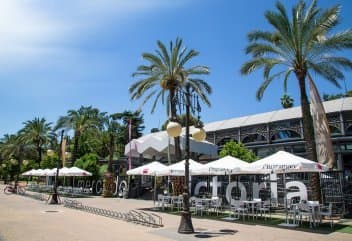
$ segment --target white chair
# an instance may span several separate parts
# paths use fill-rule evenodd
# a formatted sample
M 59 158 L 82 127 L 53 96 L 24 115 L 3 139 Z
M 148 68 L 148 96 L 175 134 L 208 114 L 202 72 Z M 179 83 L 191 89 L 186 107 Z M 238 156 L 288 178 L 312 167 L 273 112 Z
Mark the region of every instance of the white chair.
M 210 205 L 211 210 L 215 212 L 216 212 L 217 216 L 218 216 L 219 211 L 221 210 L 222 204 L 222 199 L 218 197 L 212 197 Z
M 271 218 L 271 213 L 270 204 L 270 200 L 266 200 L 262 202 L 261 202 L 259 207 L 258 210 L 259 211 L 261 218 L 264 214 L 265 221 L 267 217 L 267 214 L 266 216 L 267 212 L 269 212 L 270 220 Z
M 177 208 L 179 212 L 183 205 L 183 196 L 181 195 L 177 196 L 172 196 L 171 199 L 171 210 L 173 210 L 173 207 L 177 207 Z
M 195 208 L 195 212 L 196 216 L 200 211 L 200 215 L 202 216 L 204 210 L 205 211 L 207 210 L 207 208 L 204 204 L 202 200 L 203 199 L 197 198 L 196 197 L 194 206 Z
M 328 203 L 330 204 L 327 206 L 321 206 L 320 209 L 320 214 L 319 212 L 320 218 L 320 223 L 322 223 L 322 218 L 323 216 L 329 219 L 330 221 L 330 227 L 332 228 L 334 223 L 332 217 L 332 203 Z
M 302 223 L 302 221 L 304 218 L 308 221 L 309 221 L 310 228 L 312 228 L 313 220 L 314 220 L 313 216 L 313 212 L 311 208 L 309 206 L 307 202 L 307 201 L 302 200 L 298 205 L 298 208 L 299 222 Z
M 156 207 L 161 208 L 162 208 L 163 211 L 164 209 L 163 195 L 162 194 L 158 194 L 157 196 L 157 200 Z
M 233 201 L 231 201 L 231 210 L 236 214 L 239 219 L 241 214 L 243 218 L 243 220 L 245 220 L 245 216 L 248 215 L 248 209 L 243 202 L 244 201 L 236 200 Z

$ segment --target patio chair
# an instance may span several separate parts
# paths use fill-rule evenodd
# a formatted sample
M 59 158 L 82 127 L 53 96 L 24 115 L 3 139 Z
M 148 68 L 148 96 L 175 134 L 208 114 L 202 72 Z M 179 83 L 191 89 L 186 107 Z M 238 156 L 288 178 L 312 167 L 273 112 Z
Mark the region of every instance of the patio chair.
M 330 204 L 326 206 L 321 206 L 320 209 L 319 218 L 320 216 L 320 223 L 322 223 L 322 218 L 324 215 L 324 217 L 329 219 L 330 221 L 330 227 L 332 228 L 334 223 L 332 217 L 332 203 L 328 203 Z
M 313 222 L 313 212 L 311 208 L 309 206 L 307 202 L 308 201 L 302 200 L 298 205 L 298 209 L 299 223 L 301 224 L 303 219 L 306 219 L 309 223 L 310 228 L 312 228 Z
M 218 217 L 218 214 L 222 207 L 222 199 L 219 197 L 212 197 L 210 205 L 210 209 L 215 212 L 216 212 L 216 213 Z
M 157 197 L 156 207 L 159 208 L 161 208 L 163 211 L 165 206 L 164 201 L 164 196 L 162 194 L 158 194 Z
M 203 211 L 207 211 L 207 206 L 205 205 L 204 204 L 202 200 L 203 199 L 197 198 L 196 197 L 194 206 L 195 208 L 195 213 L 196 215 L 200 212 L 201 217 L 203 213 Z
M 172 211 L 175 206 L 176 206 L 179 212 L 183 205 L 183 196 L 181 195 L 178 196 L 172 196 L 171 199 L 171 209 Z
M 259 207 L 258 210 L 260 214 L 261 218 L 264 214 L 265 221 L 267 217 L 267 214 L 266 216 L 267 212 L 269 212 L 270 220 L 271 218 L 271 213 L 270 204 L 270 200 L 266 200 L 261 202 Z
M 242 201 L 238 200 L 233 200 L 235 201 L 231 201 L 231 210 L 236 214 L 237 214 L 238 219 L 239 218 L 241 214 L 243 218 L 243 220 L 245 220 L 245 216 L 248 215 L 248 209 Z

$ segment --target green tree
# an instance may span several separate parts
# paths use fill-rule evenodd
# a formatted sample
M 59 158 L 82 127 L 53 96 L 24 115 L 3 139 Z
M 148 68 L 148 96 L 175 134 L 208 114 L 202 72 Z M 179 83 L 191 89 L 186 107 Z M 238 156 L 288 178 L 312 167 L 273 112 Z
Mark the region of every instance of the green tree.
M 40 163 L 42 162 L 42 158 L 43 146 L 47 145 L 50 142 L 55 138 L 55 134 L 52 131 L 51 127 L 51 123 L 46 122 L 45 118 L 38 118 L 24 122 L 24 126 L 19 132 L 22 137 L 24 142 L 28 144 L 33 144 L 37 150 L 38 156 L 37 162 Z
M 99 177 L 99 171 L 100 165 L 98 165 L 99 156 L 95 154 L 91 153 L 87 154 L 86 154 L 80 158 L 75 161 L 74 166 L 75 166 L 90 172 L 92 173 L 92 178 L 95 179 Z
M 98 111 L 100 110 L 89 105 L 88 107 L 81 106 L 79 110 L 70 110 L 67 112 L 67 116 L 61 116 L 57 122 L 55 130 L 60 129 L 74 130 L 74 144 L 72 156 L 72 163 L 74 163 L 78 157 L 79 142 L 82 134 L 89 129 L 102 129 L 102 121 L 106 113 Z
M 186 66 L 191 60 L 199 55 L 199 52 L 192 49 L 190 50 L 182 46 L 182 39 L 177 38 L 175 42 L 171 41 L 168 49 L 161 41 L 157 41 L 158 49 L 155 50 L 155 53 L 143 53 L 142 55 L 143 59 L 147 61 L 149 65 L 142 65 L 137 67 L 137 71 L 132 76 L 141 76 L 142 78 L 131 85 L 129 89 L 132 101 L 140 98 L 145 95 L 142 105 L 149 101 L 153 97 L 155 97 L 151 111 L 153 113 L 158 102 L 167 103 L 166 107 L 168 116 L 170 115 L 172 121 L 176 119 L 177 112 L 178 92 L 184 88 L 186 83 L 190 85 L 192 90 L 197 94 L 206 105 L 211 106 L 207 96 L 212 91 L 210 86 L 203 80 L 198 77 L 200 75 L 205 75 L 209 74 L 209 68 L 206 66 L 200 66 L 200 65 L 189 67 Z M 175 140 L 175 152 L 176 160 L 180 160 L 181 156 L 179 136 Z
M 57 166 L 57 162 L 59 159 L 59 158 L 58 154 L 54 153 L 53 156 L 45 155 L 43 159 L 40 164 L 40 166 L 42 169 L 46 169 L 46 168 L 50 169 L 58 167 Z
M 26 151 L 30 150 L 32 146 L 26 144 L 24 141 L 23 137 L 20 135 L 11 135 L 5 134 L 3 138 L 1 140 L 0 151 L 1 155 L 5 160 L 9 161 L 10 160 L 14 160 L 6 164 L 7 168 L 11 173 L 16 172 L 16 177 L 15 181 L 17 182 L 19 177 L 21 164 L 25 156 Z M 10 176 L 13 177 L 13 175 Z M 16 162 L 13 161 L 15 160 Z
M 271 82 L 276 78 L 283 77 L 284 86 L 284 90 L 287 91 L 286 85 L 290 74 L 294 74 L 298 82 L 300 93 L 300 98 L 303 121 L 303 131 L 306 148 L 307 158 L 317 162 L 317 156 L 314 135 L 314 130 L 306 88 L 306 78 L 311 78 L 311 72 L 313 72 L 339 87 L 338 81 L 344 79 L 344 75 L 340 69 L 352 69 L 352 63 L 349 59 L 340 56 L 336 56 L 336 52 L 352 48 L 352 30 L 348 30 L 343 32 L 337 32 L 333 29 L 339 24 L 339 16 L 340 6 L 336 6 L 323 10 L 317 7 L 317 2 L 313 0 L 310 6 L 307 9 L 305 2 L 301 1 L 292 8 L 292 15 L 290 19 L 283 4 L 279 2 L 276 4 L 277 12 L 271 11 L 266 11 L 265 15 L 266 19 L 273 28 L 273 31 L 268 31 L 256 30 L 248 34 L 249 44 L 246 49 L 246 54 L 251 54 L 253 58 L 241 66 L 241 73 L 245 75 L 249 74 L 258 69 L 263 69 L 263 75 L 264 81 L 258 90 L 256 95 L 258 100 L 261 100 L 266 89 Z M 319 180 L 317 174 L 312 179 L 313 199 L 320 200 Z M 278 72 L 272 73 L 273 68 Z
M 220 157 L 224 157 L 228 155 L 239 159 L 248 162 L 252 162 L 258 159 L 256 155 L 251 151 L 246 148 L 243 143 L 237 143 L 233 141 L 229 141 L 224 145 L 222 150 L 220 152 Z
M 117 146 L 117 150 L 116 150 L 119 155 L 123 155 L 124 153 L 124 149 L 125 145 L 129 142 L 129 124 L 131 121 L 131 138 L 134 139 L 141 137 L 143 135 L 142 133 L 145 128 L 143 114 L 139 111 L 134 111 L 134 112 L 126 110 L 126 111 L 118 113 L 112 114 L 111 117 L 114 121 L 118 121 L 119 125 L 118 129 L 118 133 L 116 137 Z
M 285 109 L 293 107 L 294 102 L 293 98 L 292 98 L 287 94 L 285 94 L 280 98 L 282 107 Z

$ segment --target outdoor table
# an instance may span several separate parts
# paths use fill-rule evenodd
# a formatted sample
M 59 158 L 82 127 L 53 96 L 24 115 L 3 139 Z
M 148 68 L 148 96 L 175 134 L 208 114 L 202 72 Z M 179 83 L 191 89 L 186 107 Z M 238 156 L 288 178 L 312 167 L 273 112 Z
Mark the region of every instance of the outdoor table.
M 251 212 L 253 216 L 253 221 L 254 219 L 254 214 L 256 217 L 255 209 L 256 205 L 261 203 L 263 201 L 257 200 L 247 200 L 242 202 L 245 203 L 249 208 L 250 210 L 251 208 Z
M 212 201 L 212 198 L 201 198 L 202 202 L 205 206 L 209 207 Z

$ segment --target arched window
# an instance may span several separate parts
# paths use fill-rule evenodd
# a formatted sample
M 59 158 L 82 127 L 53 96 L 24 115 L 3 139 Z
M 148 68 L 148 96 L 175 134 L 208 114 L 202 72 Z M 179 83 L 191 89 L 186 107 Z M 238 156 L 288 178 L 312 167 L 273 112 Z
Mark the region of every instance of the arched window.
M 346 130 L 346 135 L 350 135 L 348 136 L 352 135 L 352 124 L 350 127 L 349 125 L 347 129 Z
M 272 141 L 279 140 L 292 139 L 301 138 L 301 136 L 296 131 L 290 130 L 281 130 L 277 131 L 272 137 L 271 135 L 271 139 Z
M 337 127 L 330 125 L 329 124 L 330 134 L 333 135 L 337 135 L 341 134 L 340 128 L 339 130 Z
M 266 140 L 264 136 L 259 134 L 249 134 L 251 135 L 247 135 L 242 141 L 242 143 L 246 143 L 261 142 L 265 142 Z
M 222 139 L 218 142 L 217 146 L 218 145 L 220 147 L 224 145 L 228 142 L 233 141 L 237 143 L 237 140 L 235 140 L 229 137 L 226 137 Z

